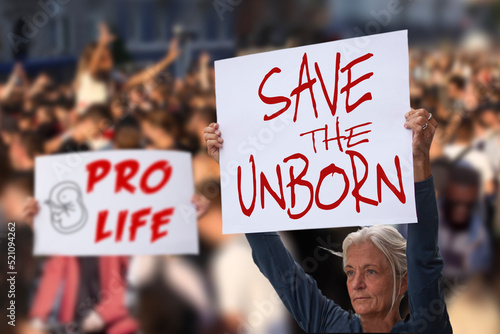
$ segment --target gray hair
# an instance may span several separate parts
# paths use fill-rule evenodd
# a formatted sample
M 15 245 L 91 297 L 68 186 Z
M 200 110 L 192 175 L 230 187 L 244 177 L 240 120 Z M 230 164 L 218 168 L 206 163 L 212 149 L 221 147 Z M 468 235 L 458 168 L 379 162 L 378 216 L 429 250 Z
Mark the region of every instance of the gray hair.
M 397 279 L 402 277 L 407 274 L 406 247 L 406 241 L 404 238 L 394 227 L 386 225 L 376 225 L 369 227 L 364 227 L 355 232 L 350 233 L 343 242 L 342 249 L 342 253 L 325 249 L 337 256 L 343 257 L 343 261 L 344 271 L 346 265 L 348 250 L 353 244 L 358 245 L 363 243 L 369 241 L 383 253 L 387 259 L 390 265 L 394 282 L 393 285 L 393 291 L 391 311 L 396 301 L 396 294 L 397 288 L 396 283 Z M 399 289 L 401 287 L 402 280 L 400 281 Z

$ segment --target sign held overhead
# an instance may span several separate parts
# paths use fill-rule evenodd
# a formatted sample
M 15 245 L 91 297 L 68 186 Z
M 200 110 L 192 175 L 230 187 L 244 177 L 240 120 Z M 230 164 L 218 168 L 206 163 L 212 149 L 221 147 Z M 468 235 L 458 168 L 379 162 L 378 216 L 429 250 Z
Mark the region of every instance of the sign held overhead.
M 411 144 L 412 132 L 404 128 L 404 114 L 410 110 L 409 97 L 408 54 L 407 30 L 390 33 L 294 48 L 217 61 L 215 65 L 218 122 L 225 140 L 220 159 L 224 233 L 259 232 L 364 225 L 410 223 L 416 222 L 413 181 L 413 168 Z

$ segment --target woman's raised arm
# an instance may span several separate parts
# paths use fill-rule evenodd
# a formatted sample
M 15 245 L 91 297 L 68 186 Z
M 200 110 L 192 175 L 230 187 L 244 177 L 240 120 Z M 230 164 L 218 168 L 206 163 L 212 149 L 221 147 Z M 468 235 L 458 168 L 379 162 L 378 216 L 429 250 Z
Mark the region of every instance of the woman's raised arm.
M 407 256 L 408 274 L 408 290 L 410 313 L 413 330 L 417 333 L 452 333 L 451 327 L 444 299 L 444 284 L 442 275 L 443 261 L 439 253 L 438 242 L 439 219 L 433 181 L 431 174 L 429 154 L 430 147 L 437 125 L 431 114 L 423 109 L 409 111 L 405 116 L 406 120 L 405 127 L 413 129 L 413 152 L 416 206 L 418 224 L 408 224 Z

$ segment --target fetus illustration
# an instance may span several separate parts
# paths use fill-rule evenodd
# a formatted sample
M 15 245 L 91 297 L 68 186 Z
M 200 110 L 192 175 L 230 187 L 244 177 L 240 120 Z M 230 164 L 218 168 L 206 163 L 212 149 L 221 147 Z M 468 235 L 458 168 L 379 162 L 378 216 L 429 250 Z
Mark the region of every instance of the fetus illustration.
M 82 192 L 76 183 L 69 181 L 64 181 L 57 184 L 51 189 L 49 197 L 51 197 L 44 202 L 50 207 L 50 215 L 52 224 L 57 231 L 64 234 L 68 234 L 76 232 L 84 226 L 88 218 L 87 210 L 83 202 Z

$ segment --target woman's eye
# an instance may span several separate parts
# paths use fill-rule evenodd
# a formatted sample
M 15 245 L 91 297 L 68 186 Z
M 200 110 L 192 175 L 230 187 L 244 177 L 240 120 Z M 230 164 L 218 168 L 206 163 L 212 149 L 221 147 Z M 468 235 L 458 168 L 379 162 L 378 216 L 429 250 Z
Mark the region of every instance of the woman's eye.
M 368 274 L 371 275 L 375 274 L 376 272 L 373 270 L 368 270 Z
M 353 276 L 354 272 L 351 270 L 346 272 L 347 276 Z

